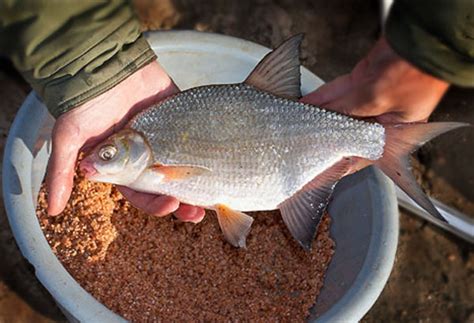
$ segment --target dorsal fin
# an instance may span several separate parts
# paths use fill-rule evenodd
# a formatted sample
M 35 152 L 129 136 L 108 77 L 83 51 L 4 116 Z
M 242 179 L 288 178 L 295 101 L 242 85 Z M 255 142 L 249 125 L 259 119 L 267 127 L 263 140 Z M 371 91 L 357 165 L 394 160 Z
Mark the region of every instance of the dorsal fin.
M 259 89 L 276 95 L 282 97 L 290 99 L 299 99 L 301 95 L 300 87 L 301 83 L 299 54 L 301 42 L 303 38 L 303 34 L 298 34 L 288 39 L 275 49 L 264 57 L 250 74 L 244 82 Z

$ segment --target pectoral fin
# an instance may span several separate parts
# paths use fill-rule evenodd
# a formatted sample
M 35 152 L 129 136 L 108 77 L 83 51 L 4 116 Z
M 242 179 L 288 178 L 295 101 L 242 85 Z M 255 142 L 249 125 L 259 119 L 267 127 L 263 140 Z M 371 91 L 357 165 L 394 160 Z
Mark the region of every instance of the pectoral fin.
M 150 167 L 150 169 L 162 175 L 165 181 L 176 181 L 188 179 L 188 178 L 202 175 L 211 171 L 207 168 L 199 166 L 177 165 L 172 165 L 168 166 L 164 165 L 154 165 Z
M 292 235 L 304 249 L 310 250 L 312 242 L 314 238 L 320 221 L 326 209 L 332 193 L 335 186 L 339 180 L 350 172 L 353 162 L 351 158 L 347 158 L 338 162 L 315 178 L 294 195 L 282 203 L 279 207 L 283 219 L 285 223 Z
M 233 210 L 223 205 L 220 204 L 215 206 L 215 210 L 217 214 L 219 224 L 226 240 L 231 244 L 236 247 L 246 247 L 246 238 L 250 230 L 253 220 L 253 218 L 241 212 Z

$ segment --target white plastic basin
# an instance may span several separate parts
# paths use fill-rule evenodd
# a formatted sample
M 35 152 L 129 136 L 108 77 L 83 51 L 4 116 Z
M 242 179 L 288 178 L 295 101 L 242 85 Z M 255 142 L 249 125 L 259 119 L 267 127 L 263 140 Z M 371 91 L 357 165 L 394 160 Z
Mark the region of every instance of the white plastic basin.
M 332 219 L 331 234 L 336 243 L 336 251 L 326 275 L 325 284 L 308 321 L 328 322 L 343 321 L 358 321 L 372 306 L 381 292 L 389 276 L 394 260 L 398 236 L 398 211 L 393 184 L 380 172 L 372 168 L 368 168 L 358 173 L 346 178 L 337 185 L 335 196 L 329 209 Z M 35 206 L 40 185 L 44 177 L 49 154 L 51 129 L 54 121 L 35 93 L 31 93 L 20 109 L 11 128 L 5 149 L 3 169 L 3 188 L 5 205 L 14 236 L 23 254 L 34 267 L 38 278 L 55 299 L 70 321 L 91 322 L 120 322 L 125 320 L 106 308 L 82 288 L 67 272 L 52 252 L 40 228 L 35 212 Z M 207 84 L 241 82 L 269 49 L 247 41 L 221 35 L 188 31 L 167 32 L 155 32 L 148 34 L 148 38 L 161 63 L 181 89 Z M 303 67 L 302 72 L 302 93 L 308 93 L 324 82 Z

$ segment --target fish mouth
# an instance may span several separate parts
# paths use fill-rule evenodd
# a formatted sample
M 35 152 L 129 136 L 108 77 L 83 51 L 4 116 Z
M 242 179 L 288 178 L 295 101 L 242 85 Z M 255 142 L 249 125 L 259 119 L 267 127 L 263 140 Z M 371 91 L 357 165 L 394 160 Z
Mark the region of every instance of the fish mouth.
M 85 159 L 81 161 L 79 167 L 84 176 L 89 179 L 91 178 L 99 172 L 97 170 L 90 161 L 86 159 Z

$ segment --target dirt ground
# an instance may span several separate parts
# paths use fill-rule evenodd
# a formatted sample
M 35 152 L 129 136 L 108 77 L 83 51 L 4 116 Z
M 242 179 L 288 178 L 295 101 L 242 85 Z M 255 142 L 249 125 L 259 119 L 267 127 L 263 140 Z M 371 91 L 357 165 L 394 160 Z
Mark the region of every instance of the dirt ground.
M 303 46 L 303 64 L 326 81 L 349 71 L 368 50 L 380 34 L 378 2 L 365 0 L 309 1 L 272 0 L 210 1 L 167 0 L 154 4 L 150 1 L 139 4 L 145 28 L 182 29 L 192 29 L 222 33 L 254 41 L 271 48 L 292 34 L 304 32 L 306 36 Z M 416 217 L 403 212 L 400 218 L 401 228 L 396 263 L 388 283 L 378 301 L 365 317 L 363 322 L 412 322 L 474 322 L 474 255 L 472 246 L 437 229 Z M 474 215 L 474 171 L 472 167 L 474 135 L 473 129 L 464 129 L 435 140 L 424 147 L 417 155 L 422 165 L 422 178 L 424 186 L 432 195 L 470 215 Z M 2 200 L 0 200 L 0 310 L 0 322 L 49 322 L 65 320 L 49 295 L 36 280 L 31 266 L 22 258 L 9 229 Z M 0 60 L 0 150 L 2 154 L 8 130 L 18 108 L 29 91 L 28 87 L 5 60 Z M 474 90 L 452 87 L 440 104 L 432 120 L 454 120 L 474 123 Z

